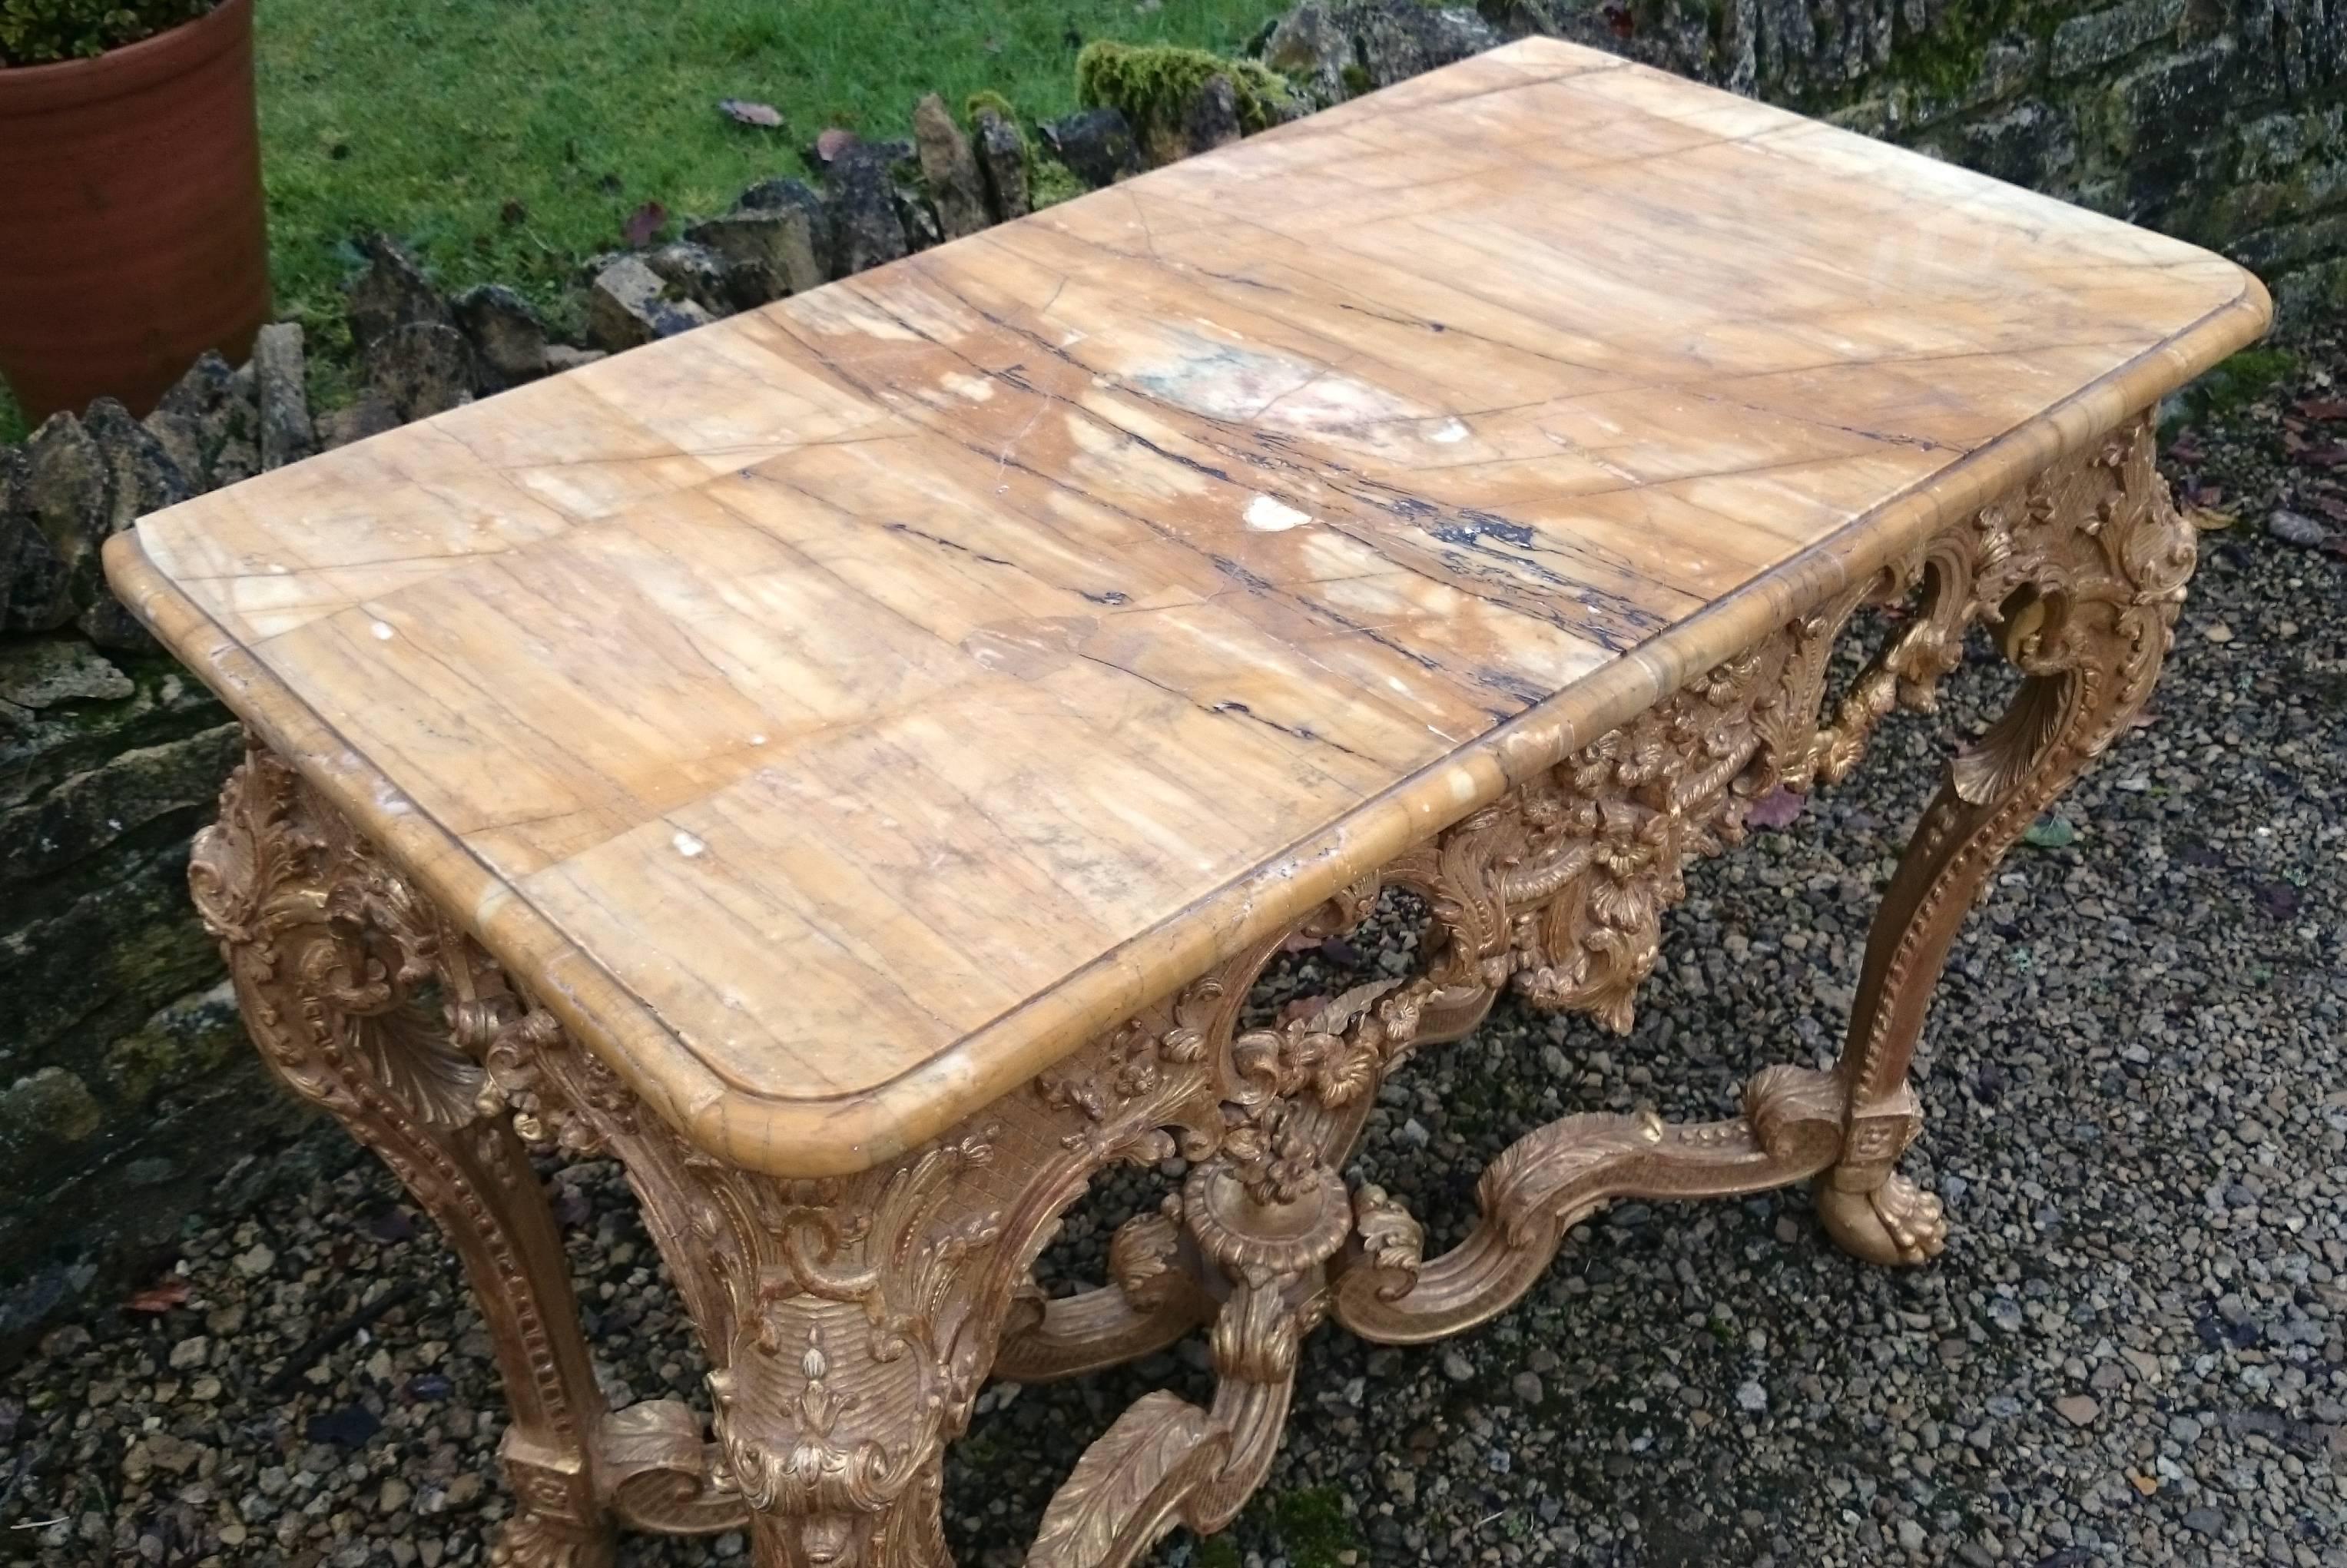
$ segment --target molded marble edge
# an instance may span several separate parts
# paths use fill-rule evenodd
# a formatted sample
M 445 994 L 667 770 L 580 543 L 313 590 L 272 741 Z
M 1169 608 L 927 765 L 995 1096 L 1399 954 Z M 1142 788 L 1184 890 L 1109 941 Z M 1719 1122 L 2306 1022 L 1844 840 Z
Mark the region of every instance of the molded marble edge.
M 661 1019 L 419 808 L 153 565 L 132 529 L 106 541 L 104 565 L 116 593 L 183 663 L 528 986 L 579 1044 L 602 1057 L 643 1100 L 710 1154 L 760 1172 L 795 1178 L 853 1174 L 906 1153 L 976 1113 L 1111 1028 L 1196 978 L 1239 944 L 1294 922 L 1317 904 L 1665 696 L 1690 679 L 2042 469 L 2082 449 L 2266 331 L 2271 303 L 2257 278 L 2242 270 L 2239 295 L 2165 341 L 1753 579 L 1750 583 L 1364 803 L 1343 819 L 1098 958 L 917 1067 L 864 1091 L 821 1099 L 779 1099 L 728 1083 L 691 1052 Z

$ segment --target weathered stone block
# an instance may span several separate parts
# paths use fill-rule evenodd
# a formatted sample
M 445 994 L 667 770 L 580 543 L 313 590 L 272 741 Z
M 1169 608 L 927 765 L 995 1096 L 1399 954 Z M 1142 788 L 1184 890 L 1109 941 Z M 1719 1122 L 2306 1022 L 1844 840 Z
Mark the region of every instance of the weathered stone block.
M 34 803 L 0 812 L 0 889 L 50 875 L 103 850 L 147 824 L 178 812 L 194 816 L 208 814 L 228 773 L 242 752 L 241 729 L 230 723 L 183 739 L 123 752 L 100 766 L 68 777 Z M 112 671 L 125 695 L 131 689 L 128 680 Z
M 826 169 L 830 190 L 827 204 L 835 249 L 831 268 L 835 276 L 846 276 L 907 255 L 910 247 L 896 197 L 894 169 L 897 159 L 894 148 L 858 142 L 843 147 Z
M 182 738 L 226 722 L 226 712 L 176 666 L 160 658 L 103 659 L 85 652 L 72 657 L 77 669 L 59 685 L 51 684 L 38 706 L 5 705 L 15 722 L 0 722 L 0 811 L 28 804 L 76 774 L 98 768 L 122 752 Z M 19 650 L 73 645 L 71 639 L 62 638 L 1 644 L 11 651 L 8 668 L 18 675 L 37 675 L 56 654 L 20 653 Z M 108 671 L 131 682 L 129 696 L 114 696 L 122 689 Z M 0 902 L 0 930 L 16 907 Z
M 1089 186 L 1101 187 L 1141 172 L 1143 160 L 1131 128 L 1122 114 L 1112 108 L 1081 110 L 1040 127 L 1047 147 L 1072 172 Z
M 118 1098 L 142 1104 L 154 1094 L 198 1082 L 250 1050 L 231 982 L 224 979 L 208 989 L 179 999 L 155 1012 L 138 1030 L 113 1041 L 104 1057 L 106 1082 Z
M 1184 128 L 1187 151 L 1194 156 L 1239 140 L 1243 134 L 1235 89 L 1227 76 L 1211 77 L 1190 106 Z
M 1947 150 L 1953 159 L 1975 170 L 2017 184 L 2041 189 L 2056 189 L 2065 183 L 2077 162 L 2078 149 L 2075 128 L 2066 109 L 2032 99 L 1992 117 L 1958 127 Z
M 326 411 L 316 421 L 321 450 L 329 450 L 396 428 L 403 420 L 381 390 L 372 386 L 363 389 L 355 400 L 345 406 Z
M 739 285 L 730 275 L 727 261 L 711 250 L 689 241 L 673 241 L 644 253 L 644 263 L 670 287 L 671 292 L 692 301 L 713 319 L 732 313 L 737 307 L 733 295 Z
M 722 259 L 730 283 L 736 289 L 735 306 L 747 309 L 820 285 L 824 279 L 820 236 L 821 201 L 807 190 L 812 210 L 790 207 L 733 212 L 694 224 L 685 231 L 687 240 Z
M 546 374 L 548 335 L 544 323 L 519 292 L 500 284 L 483 284 L 466 291 L 451 301 L 451 309 L 481 364 L 502 387 L 518 384 Z
M 44 638 L 0 642 L 0 705 L 21 711 L 39 711 L 77 702 L 110 702 L 134 695 L 137 688 L 126 674 L 88 645 L 71 638 Z
M 61 412 L 44 422 L 33 434 L 23 450 L 27 466 L 17 504 L 42 535 L 65 573 L 68 611 L 89 603 L 99 577 L 98 548 L 107 534 L 108 504 L 107 465 L 96 444 L 76 415 Z M 59 615 L 46 625 L 60 625 L 67 615 Z
M 80 877 L 81 891 L 41 907 L 43 912 L 0 933 L 0 1075 L 14 1071 L 37 1052 L 64 1051 L 79 1040 L 93 1045 L 148 1015 L 159 1000 L 217 983 L 220 958 L 196 919 L 185 884 L 189 844 L 176 835 L 173 842 L 141 851 L 126 849 Z M 14 894 L 14 905 L 29 901 Z
M 2164 36 L 2174 39 L 2183 23 L 2187 0 L 2127 0 L 2122 5 L 2063 20 L 2053 33 L 2050 50 L 2050 68 L 2056 77 L 2078 76 L 2108 64 L 2146 46 Z
M 309 406 L 302 329 L 297 323 L 282 323 L 261 327 L 254 343 L 253 360 L 261 466 L 265 472 L 313 456 L 318 447 Z
M 697 304 L 677 292 L 639 256 L 624 256 L 610 262 L 598 272 L 589 292 L 588 330 L 595 343 L 611 352 L 618 352 L 706 324 L 712 318 Z
M 34 515 L 31 499 L 31 468 L 29 456 L 21 448 L 0 449 L 0 633 L 40 630 L 64 624 L 73 614 L 69 573 Z
M 2108 91 L 2114 150 L 2122 157 L 2214 137 L 2222 130 L 2237 102 L 2238 60 L 2230 40 L 2222 40 L 2175 56 L 2156 60 L 2117 79 Z
M 991 108 L 980 108 L 975 116 L 976 147 L 992 212 L 998 220 L 1008 221 L 1031 210 L 1025 142 L 1018 128 Z
M 368 380 L 403 422 L 425 418 L 471 402 L 484 383 L 471 343 L 458 328 L 447 323 L 418 321 L 394 327 L 367 351 Z
M 2347 308 L 2347 256 L 2327 260 L 2291 272 L 2270 276 L 2266 279 L 2275 304 L 2277 321 L 2285 330 L 2308 324 Z
M 2277 275 L 2347 253 L 2347 212 L 2335 212 L 2315 218 L 2276 225 L 2241 237 L 2231 248 L 2236 258 L 2254 272 Z
M 938 94 L 930 93 L 920 100 L 913 115 L 914 138 L 917 157 L 944 239 L 950 240 L 978 231 L 990 223 L 979 168 L 969 143 Z
M 368 379 L 403 420 L 422 419 L 470 401 L 485 385 L 479 363 L 451 307 L 406 255 L 379 233 L 362 241 L 371 263 L 347 292 L 347 313 L 353 337 L 365 364 Z
M 51 1154 L 58 1144 L 82 1143 L 97 1132 L 105 1122 L 102 1109 L 83 1079 L 61 1067 L 50 1066 L 20 1079 L 0 1092 L 0 1179 L 25 1177 L 28 1156 Z

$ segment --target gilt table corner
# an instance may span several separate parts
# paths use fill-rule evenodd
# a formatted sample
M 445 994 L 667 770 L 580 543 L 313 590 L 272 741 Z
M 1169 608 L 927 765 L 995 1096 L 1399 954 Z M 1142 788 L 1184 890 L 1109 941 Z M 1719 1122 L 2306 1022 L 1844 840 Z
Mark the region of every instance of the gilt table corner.
M 190 867 L 255 1040 L 282 1078 L 382 1154 L 461 1254 L 496 1342 L 513 1416 L 502 1453 L 518 1504 L 494 1560 L 537 1568 L 610 1563 L 613 1529 L 749 1532 L 758 1563 L 938 1568 L 941 1458 L 990 1373 L 1031 1381 L 1113 1365 L 1207 1327 L 1218 1388 L 1209 1407 L 1152 1392 L 1095 1441 L 1043 1516 L 1035 1568 L 1129 1563 L 1168 1529 L 1227 1524 L 1276 1452 L 1303 1337 L 1327 1317 L 1373 1341 L 1421 1343 L 1486 1320 L 1529 1289 L 1578 1222 L 1613 1198 L 1744 1194 L 1813 1178 L 1823 1225 L 1847 1249 L 1889 1265 L 1937 1254 L 1945 1218 L 1895 1167 L 1922 1122 L 1907 1070 L 1942 959 L 2004 848 L 2141 710 L 2167 651 L 2195 550 L 2153 465 L 2159 399 L 2265 328 L 2263 290 L 2221 258 L 1978 176 L 1569 45 L 1532 39 L 765 309 L 474 405 L 149 517 L 106 548 L 117 591 L 248 724 L 251 744 Z M 1432 1258 L 1403 1198 L 1345 1176 L 1380 1081 L 1476 1025 L 1501 993 L 1625 1028 L 1687 860 L 1733 844 L 1756 797 L 1842 777 L 1894 707 L 1926 707 L 1979 626 L 2021 674 L 2004 717 L 1956 754 L 1882 900 L 1838 1067 L 1766 1067 L 1719 1121 L 1574 1113 L 1527 1132 L 1483 1173 L 1472 1233 Z M 674 1399 L 606 1408 L 531 1151 L 622 1160 L 712 1363 L 708 1415 Z M 1360 986 L 1284 1023 L 1245 1018 L 1248 987 L 1288 938 L 1348 928 L 1391 886 L 1432 910 L 1420 970 Z M 1163 1206 L 1119 1230 L 1101 1288 L 1047 1300 L 1030 1274 L 1060 1216 L 1102 1169 L 1183 1155 L 1188 1169 Z M 1835 641 L 1864 605 L 1909 604 L 1850 682 L 1829 681 Z

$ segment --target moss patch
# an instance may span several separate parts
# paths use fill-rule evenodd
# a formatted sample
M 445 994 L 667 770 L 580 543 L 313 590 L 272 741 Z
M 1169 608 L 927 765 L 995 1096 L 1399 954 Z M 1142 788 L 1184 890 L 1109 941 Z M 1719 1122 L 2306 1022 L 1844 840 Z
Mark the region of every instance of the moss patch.
M 2194 383 L 2185 395 L 2195 413 L 2203 416 L 2233 413 L 2250 405 L 2291 374 L 2297 367 L 2296 355 L 2282 348 L 2263 346 L 2241 350 L 2217 365 Z
M 1038 157 L 1030 163 L 1030 196 L 1032 208 L 1040 210 L 1083 194 L 1090 188 L 1063 163 L 1055 159 Z
M 1135 46 L 1103 40 L 1090 44 L 1079 54 L 1076 69 L 1078 95 L 1084 107 L 1112 108 L 1122 113 L 1143 146 L 1181 142 L 1188 109 L 1211 78 L 1221 75 L 1232 83 L 1242 128 L 1252 133 L 1277 123 L 1293 97 L 1285 79 L 1257 62 L 1225 58 L 1203 50 L 1165 45 Z
M 1301 1489 L 1280 1495 L 1272 1501 L 1274 1527 L 1295 1568 L 1341 1568 L 1340 1554 L 1351 1552 L 1358 1562 L 1362 1542 L 1351 1519 L 1346 1514 L 1342 1491 L 1332 1487 Z
M 1242 1568 L 1242 1559 L 1237 1547 L 1227 1533 L 1208 1538 L 1202 1542 L 1192 1560 L 1193 1568 Z

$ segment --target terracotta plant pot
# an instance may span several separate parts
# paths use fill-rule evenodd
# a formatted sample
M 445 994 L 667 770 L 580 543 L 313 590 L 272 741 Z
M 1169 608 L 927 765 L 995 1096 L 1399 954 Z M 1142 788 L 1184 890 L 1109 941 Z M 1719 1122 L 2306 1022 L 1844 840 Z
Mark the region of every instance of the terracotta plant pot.
M 254 91 L 251 0 L 228 0 L 201 18 L 92 59 L 0 69 L 0 369 L 31 420 L 109 395 L 143 415 L 207 348 L 241 362 L 271 307 Z

